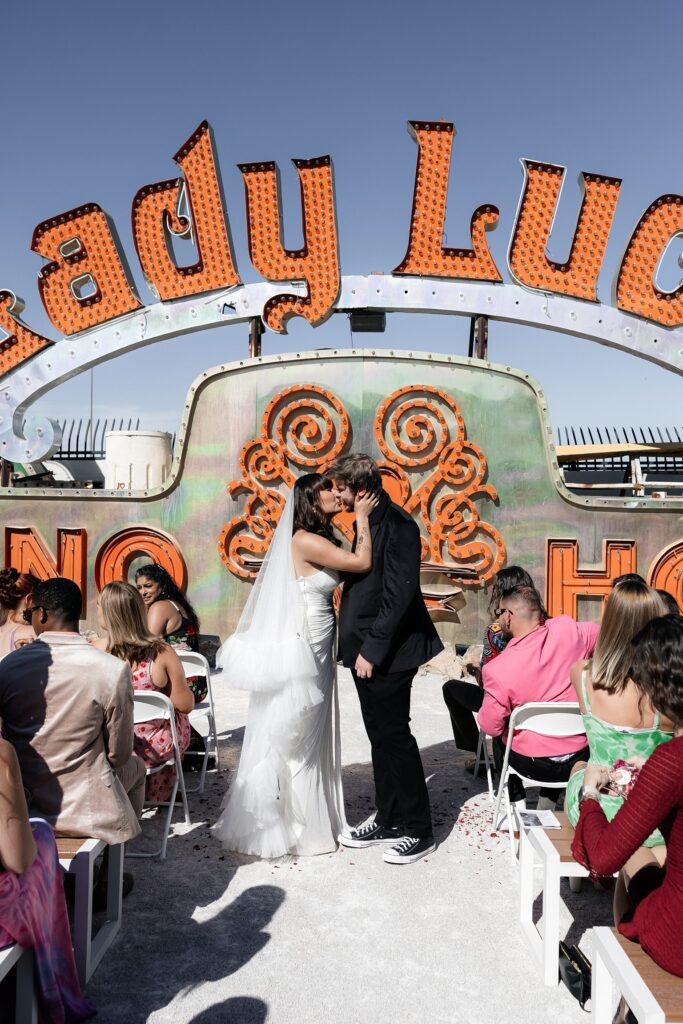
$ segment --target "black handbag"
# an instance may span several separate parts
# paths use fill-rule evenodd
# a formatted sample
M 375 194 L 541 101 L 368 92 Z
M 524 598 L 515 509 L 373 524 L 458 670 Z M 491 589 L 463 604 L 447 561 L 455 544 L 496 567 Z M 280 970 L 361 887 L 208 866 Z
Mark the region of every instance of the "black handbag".
M 585 1005 L 591 995 L 591 978 L 592 972 L 591 963 L 576 945 L 569 946 L 561 940 L 559 946 L 559 976 L 572 995 L 577 999 L 582 1009 L 586 1009 Z

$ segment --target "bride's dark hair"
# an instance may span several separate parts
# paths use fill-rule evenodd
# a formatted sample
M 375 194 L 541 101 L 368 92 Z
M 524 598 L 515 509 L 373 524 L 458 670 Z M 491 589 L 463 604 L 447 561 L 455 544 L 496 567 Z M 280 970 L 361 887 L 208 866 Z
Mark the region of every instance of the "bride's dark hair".
M 319 496 L 321 492 L 333 490 L 334 483 L 331 478 L 318 473 L 303 474 L 294 484 L 294 510 L 293 533 L 300 529 L 317 534 L 326 538 L 336 545 L 340 546 L 340 541 L 335 537 L 331 523 L 327 516 L 322 512 L 319 501 Z

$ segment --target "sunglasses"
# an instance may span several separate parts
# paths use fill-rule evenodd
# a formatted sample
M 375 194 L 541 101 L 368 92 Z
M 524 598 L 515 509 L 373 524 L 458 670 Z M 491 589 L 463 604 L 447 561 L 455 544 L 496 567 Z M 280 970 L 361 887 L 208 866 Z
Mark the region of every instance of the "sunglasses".
M 504 614 L 514 615 L 513 611 L 507 608 L 499 608 L 494 611 L 495 617 L 499 617 Z
M 25 623 L 30 625 L 32 622 L 32 617 L 34 612 L 39 611 L 44 611 L 45 609 L 41 606 L 34 605 L 26 608 L 22 611 L 22 616 Z

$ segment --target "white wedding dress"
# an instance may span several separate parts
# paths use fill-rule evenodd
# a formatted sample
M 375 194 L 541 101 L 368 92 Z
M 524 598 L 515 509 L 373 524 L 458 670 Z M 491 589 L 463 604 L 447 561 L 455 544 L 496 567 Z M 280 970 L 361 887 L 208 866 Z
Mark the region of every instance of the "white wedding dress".
M 277 637 L 264 631 L 260 637 L 261 651 L 253 651 L 249 635 L 241 650 L 236 636 L 227 654 L 220 653 L 218 659 L 235 677 L 241 669 L 246 675 L 244 686 L 252 691 L 239 767 L 213 831 L 227 849 L 268 858 L 290 855 L 311 855 L 331 852 L 337 849 L 337 837 L 345 826 L 343 807 L 335 639 L 336 625 L 332 599 L 340 575 L 328 568 L 295 580 L 294 602 L 298 601 L 301 615 L 294 645 L 288 641 L 289 631 Z M 269 672 L 259 663 L 265 660 L 270 664 Z M 286 547 L 291 546 L 291 525 Z M 253 633 L 255 620 L 246 627 Z

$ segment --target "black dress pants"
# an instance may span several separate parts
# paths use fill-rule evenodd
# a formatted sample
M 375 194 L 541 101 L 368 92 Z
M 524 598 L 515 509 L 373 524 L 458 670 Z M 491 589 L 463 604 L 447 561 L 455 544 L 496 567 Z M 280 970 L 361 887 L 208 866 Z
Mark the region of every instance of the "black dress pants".
M 388 827 L 399 827 L 405 835 L 422 838 L 433 835 L 429 800 L 419 748 L 410 730 L 410 702 L 412 682 L 415 672 L 413 668 L 405 672 L 383 673 L 375 670 L 370 679 L 359 679 L 354 669 L 352 673 L 357 690 L 366 731 L 371 743 L 373 768 L 376 794 L 377 822 Z
M 444 699 L 449 711 L 456 745 L 458 749 L 476 751 L 479 735 L 472 713 L 481 709 L 485 691 L 478 685 L 458 680 L 451 680 L 444 684 L 442 690 Z M 510 750 L 509 764 L 525 776 L 536 780 L 540 783 L 568 781 L 573 766 L 577 761 L 588 760 L 589 750 L 587 746 L 564 761 L 556 761 L 548 757 L 530 757 Z M 518 776 L 510 775 L 508 779 L 508 791 L 512 801 L 526 798 L 524 787 Z M 505 745 L 500 737 L 494 737 L 492 741 L 494 764 L 500 774 L 503 765 Z M 559 796 L 560 790 L 541 787 L 540 795 L 554 800 Z
M 542 782 L 568 782 L 573 765 L 580 761 L 588 761 L 590 747 L 586 746 L 565 760 L 557 761 L 549 757 L 532 757 L 510 750 L 509 764 L 526 777 L 536 780 L 540 785 L 540 796 L 555 800 L 559 797 L 561 790 L 554 788 L 543 788 Z M 526 795 L 523 783 L 517 776 L 511 774 L 508 778 L 508 791 L 511 801 L 524 800 Z M 500 737 L 494 737 L 492 743 L 494 762 L 499 772 L 502 768 L 505 751 L 505 745 Z
M 450 680 L 445 683 L 442 688 L 443 697 L 449 711 L 456 745 L 458 749 L 476 752 L 479 734 L 472 712 L 480 710 L 484 697 L 484 689 L 477 684 L 459 680 Z

